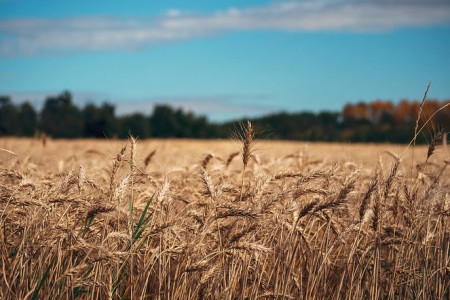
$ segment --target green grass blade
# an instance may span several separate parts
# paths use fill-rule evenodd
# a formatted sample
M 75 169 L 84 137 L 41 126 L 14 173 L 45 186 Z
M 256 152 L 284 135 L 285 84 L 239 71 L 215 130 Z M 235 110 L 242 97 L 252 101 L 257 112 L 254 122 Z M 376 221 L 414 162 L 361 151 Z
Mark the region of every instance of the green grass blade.
M 35 300 L 39 299 L 39 293 L 44 283 L 48 277 L 49 273 L 50 270 L 53 264 L 53 262 L 51 262 L 45 271 L 38 284 L 33 292 L 31 299 L 31 300 Z
M 148 223 L 150 216 L 146 216 L 147 212 L 152 201 L 154 197 L 154 193 L 146 205 L 135 227 L 133 231 L 132 237 L 132 241 L 133 243 L 139 239 L 145 228 L 145 226 L 144 225 Z

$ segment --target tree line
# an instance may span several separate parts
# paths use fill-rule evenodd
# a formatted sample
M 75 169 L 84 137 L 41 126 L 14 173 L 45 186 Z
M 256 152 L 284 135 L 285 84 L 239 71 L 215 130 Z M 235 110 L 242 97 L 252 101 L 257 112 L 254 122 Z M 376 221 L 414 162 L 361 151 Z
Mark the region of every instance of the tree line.
M 140 138 L 229 138 L 236 129 L 239 119 L 234 122 L 216 123 L 208 121 L 206 117 L 162 104 L 156 105 L 150 115 L 139 113 L 118 116 L 115 112 L 115 106 L 108 103 L 98 104 L 90 103 L 81 108 L 74 104 L 71 93 L 66 91 L 58 95 L 47 98 L 39 112 L 28 102 L 14 104 L 9 96 L 0 96 L 0 136 L 31 136 L 41 133 L 56 138 L 127 138 L 130 134 Z M 290 113 L 282 112 L 251 119 L 257 132 L 264 138 L 271 139 L 354 142 L 387 142 L 404 143 L 411 140 L 421 106 L 420 102 L 404 100 L 395 105 L 390 101 L 377 100 L 367 103 L 348 104 L 339 112 L 308 112 Z M 438 128 L 450 128 L 450 110 L 448 106 L 436 113 L 419 142 L 425 142 Z M 449 103 L 450 101 L 427 100 L 422 107 L 422 124 L 427 117 Z

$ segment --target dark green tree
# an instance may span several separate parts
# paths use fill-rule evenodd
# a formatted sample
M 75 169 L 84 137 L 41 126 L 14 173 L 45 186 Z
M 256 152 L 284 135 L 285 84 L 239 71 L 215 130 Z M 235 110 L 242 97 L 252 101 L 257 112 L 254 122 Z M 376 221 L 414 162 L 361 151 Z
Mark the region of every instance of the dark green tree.
M 164 138 L 173 137 L 177 137 L 177 133 L 179 133 L 179 126 L 177 118 L 174 110 L 170 106 L 166 105 L 157 105 L 154 109 L 152 116 L 150 118 L 150 126 L 153 137 L 159 137 Z
M 144 115 L 139 113 L 135 113 L 135 114 L 123 116 L 119 118 L 118 123 L 119 121 L 119 138 L 127 138 L 130 134 L 135 137 L 142 138 L 147 138 L 151 136 L 150 123 L 149 118 Z
M 24 136 L 33 136 L 35 133 L 37 126 L 37 118 L 38 116 L 36 111 L 30 103 L 26 102 L 22 104 L 19 106 L 18 117 L 19 118 L 21 127 L 20 134 Z
M 57 138 L 74 138 L 81 137 L 83 132 L 83 122 L 81 114 L 79 110 L 72 102 L 72 95 L 66 91 L 55 97 L 51 97 L 47 98 L 41 113 L 40 125 L 40 129 L 51 136 Z
M 82 111 L 82 115 L 84 124 L 83 135 L 85 137 L 104 138 L 108 137 L 112 137 L 116 135 L 117 129 L 117 120 L 115 116 L 115 107 L 107 103 L 102 104 L 102 106 L 98 107 L 94 104 L 90 103 L 85 106 Z
M 193 139 L 194 138 L 206 138 L 217 137 L 217 134 L 214 133 L 214 130 L 212 124 L 209 124 L 207 118 L 203 116 L 198 116 L 200 117 L 195 117 L 191 125 L 191 130 Z
M 0 136 L 15 135 L 20 134 L 20 121 L 18 117 L 18 112 L 17 108 L 13 104 L 9 96 L 0 96 Z
M 197 116 L 191 112 L 185 112 L 182 108 L 174 109 L 167 105 L 156 105 L 152 115 L 150 118 L 150 125 L 152 132 L 152 136 L 158 137 L 193 138 L 206 138 L 217 137 L 217 128 L 211 124 L 209 124 L 206 117 L 202 116 Z

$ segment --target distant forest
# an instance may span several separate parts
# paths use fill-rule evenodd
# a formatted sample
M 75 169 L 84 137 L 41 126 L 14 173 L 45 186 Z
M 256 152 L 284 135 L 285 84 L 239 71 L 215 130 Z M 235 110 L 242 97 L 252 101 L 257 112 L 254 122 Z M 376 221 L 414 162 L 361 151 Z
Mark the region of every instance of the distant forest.
M 0 136 L 33 136 L 44 134 L 53 138 L 127 138 L 130 134 L 141 139 L 150 138 L 229 138 L 236 130 L 240 120 L 232 122 L 218 123 L 210 122 L 205 116 L 201 116 L 165 105 L 156 105 L 151 115 L 136 113 L 120 116 L 116 115 L 114 105 L 106 103 L 99 105 L 91 103 L 80 108 L 73 103 L 72 95 L 66 91 L 56 96 L 47 98 L 41 110 L 37 111 L 29 102 L 15 105 L 9 96 L 0 96 Z M 367 103 L 348 104 L 339 112 L 321 112 L 317 113 L 307 112 L 290 113 L 282 112 L 252 119 L 255 128 L 262 138 L 310 141 L 367 142 L 381 142 L 404 143 L 409 142 L 412 138 L 420 106 L 420 102 L 403 100 L 396 105 L 389 101 L 378 100 Z M 434 116 L 433 121 L 419 138 L 419 142 L 426 142 L 438 127 L 448 130 L 450 126 L 450 110 L 448 106 Z M 450 101 L 426 100 L 422 114 L 424 120 L 440 108 Z

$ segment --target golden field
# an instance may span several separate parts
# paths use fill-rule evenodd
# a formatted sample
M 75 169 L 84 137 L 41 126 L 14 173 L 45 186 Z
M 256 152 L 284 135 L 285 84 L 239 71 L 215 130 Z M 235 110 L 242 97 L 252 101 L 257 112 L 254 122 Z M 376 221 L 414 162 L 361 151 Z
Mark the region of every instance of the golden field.
M 242 141 L 215 140 L 207 141 L 185 140 L 49 140 L 0 138 L 0 299 L 448 299 L 450 276 L 450 149 L 437 147 L 427 160 L 428 147 L 384 144 L 336 144 L 246 140 L 244 132 Z

